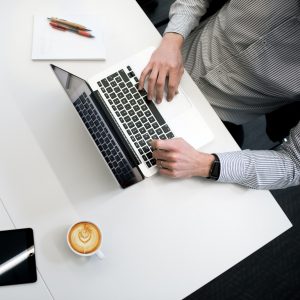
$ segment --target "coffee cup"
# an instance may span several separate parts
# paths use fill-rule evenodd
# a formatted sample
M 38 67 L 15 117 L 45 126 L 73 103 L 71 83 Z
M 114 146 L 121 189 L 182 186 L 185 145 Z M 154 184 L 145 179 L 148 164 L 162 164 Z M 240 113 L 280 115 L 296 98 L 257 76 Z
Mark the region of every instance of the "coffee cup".
M 72 225 L 69 229 L 67 235 L 67 242 L 70 249 L 76 254 L 80 256 L 85 256 L 85 257 L 89 256 L 96 255 L 102 260 L 104 256 L 100 249 L 102 242 L 102 234 L 99 228 L 95 223 L 88 221 L 81 221 Z

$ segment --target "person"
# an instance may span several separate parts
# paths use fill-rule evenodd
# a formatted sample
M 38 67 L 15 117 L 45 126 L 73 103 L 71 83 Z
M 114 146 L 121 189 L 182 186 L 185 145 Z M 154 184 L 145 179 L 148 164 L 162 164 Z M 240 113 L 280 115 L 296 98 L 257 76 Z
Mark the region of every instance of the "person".
M 238 125 L 248 122 L 261 115 L 269 113 L 286 104 L 300 100 L 300 8 L 298 0 L 283 1 L 279 0 L 267 0 L 253 1 L 228 0 L 221 9 L 203 22 L 199 22 L 213 0 L 177 0 L 171 6 L 169 15 L 170 19 L 159 47 L 155 50 L 140 76 L 139 89 L 143 87 L 146 79 L 148 79 L 148 98 L 161 104 L 165 85 L 167 89 L 167 100 L 171 101 L 176 94 L 179 83 L 183 74 L 184 66 L 222 120 Z M 235 183 L 258 189 L 277 189 L 300 185 L 300 121 L 296 126 L 291 130 L 286 142 L 273 150 L 245 150 L 211 154 L 197 151 L 181 138 L 169 140 L 152 140 L 153 156 L 157 161 L 160 174 L 178 178 L 195 176 L 210 177 L 220 182 Z

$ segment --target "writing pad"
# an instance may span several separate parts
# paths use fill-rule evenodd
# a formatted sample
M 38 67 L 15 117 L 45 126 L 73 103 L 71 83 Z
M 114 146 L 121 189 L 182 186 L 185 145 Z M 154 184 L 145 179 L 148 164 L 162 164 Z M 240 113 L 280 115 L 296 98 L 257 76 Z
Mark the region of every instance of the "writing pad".
M 35 282 L 37 279 L 34 244 L 33 231 L 31 228 L 23 228 L 25 229 L 8 230 L 4 231 L 0 231 L 0 239 L 1 243 L 0 250 L 0 286 L 7 285 L 19 284 Z

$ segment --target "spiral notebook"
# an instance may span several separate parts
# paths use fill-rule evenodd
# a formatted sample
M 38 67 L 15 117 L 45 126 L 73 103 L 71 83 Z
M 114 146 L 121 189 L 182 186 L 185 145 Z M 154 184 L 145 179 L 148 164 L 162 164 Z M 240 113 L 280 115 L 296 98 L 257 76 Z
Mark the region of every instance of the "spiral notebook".
M 54 29 L 50 26 L 47 17 L 54 17 L 50 15 L 35 15 L 33 25 L 32 60 L 105 60 L 106 56 L 103 36 L 103 32 L 101 26 L 101 18 L 97 15 L 60 15 L 55 17 L 83 25 L 92 30 L 91 33 L 96 37 L 92 38 L 88 38 L 69 31 L 62 31 Z

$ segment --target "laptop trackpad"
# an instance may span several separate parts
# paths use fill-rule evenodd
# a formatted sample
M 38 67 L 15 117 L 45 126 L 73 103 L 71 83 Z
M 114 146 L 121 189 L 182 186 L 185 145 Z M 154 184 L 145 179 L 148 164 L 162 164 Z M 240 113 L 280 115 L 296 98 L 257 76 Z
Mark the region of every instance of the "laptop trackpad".
M 177 116 L 176 118 L 168 121 L 169 126 L 175 135 L 175 137 L 181 137 L 190 144 L 196 149 L 198 149 L 209 142 L 213 139 L 213 134 L 200 114 L 195 108 L 191 108 Z
M 167 123 L 171 120 L 175 118 L 183 112 L 192 108 L 192 105 L 188 99 L 183 93 L 184 92 L 180 91 L 179 94 L 176 95 L 171 102 L 168 102 L 164 96 L 164 98 L 162 102 L 158 105 L 156 105 L 158 109 L 167 122 Z

